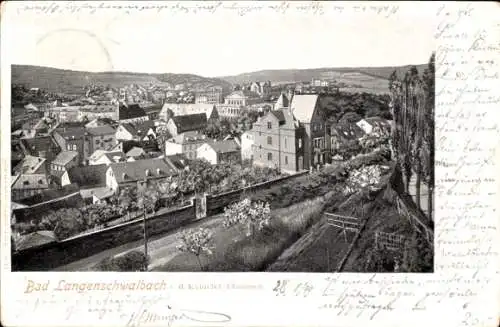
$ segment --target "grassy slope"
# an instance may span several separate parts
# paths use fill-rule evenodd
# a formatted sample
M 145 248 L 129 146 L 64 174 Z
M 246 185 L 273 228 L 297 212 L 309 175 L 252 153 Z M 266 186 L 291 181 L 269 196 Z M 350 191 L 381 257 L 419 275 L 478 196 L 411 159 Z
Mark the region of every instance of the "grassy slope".
M 347 233 L 347 243 L 340 230 L 327 224 L 326 217 L 322 217 L 310 230 L 304 237 L 282 254 L 276 262 L 269 267 L 269 271 L 318 272 L 334 272 L 338 264 L 345 254 L 354 237 L 353 233 Z M 353 195 L 348 200 L 338 207 L 333 202 L 326 211 L 345 215 L 362 217 L 364 212 L 368 220 L 365 228 L 344 266 L 342 272 L 364 272 L 364 263 L 367 250 L 373 246 L 375 231 L 394 232 L 409 236 L 411 232 L 411 228 L 405 219 L 398 214 L 395 204 L 391 202 L 393 195 L 383 190 L 371 201 L 362 201 L 359 193 Z
M 227 228 L 220 226 L 213 228 L 213 254 L 209 256 L 204 255 L 200 257 L 206 271 L 230 271 L 235 272 L 240 271 L 260 271 L 264 269 L 277 258 L 285 249 L 296 241 L 318 219 L 329 196 L 325 196 L 295 204 L 291 207 L 273 210 L 270 226 L 263 232 L 258 232 L 253 236 L 247 238 L 245 226 L 237 225 Z M 195 255 L 184 253 L 180 253 L 164 265 L 155 268 L 154 271 L 200 271 Z

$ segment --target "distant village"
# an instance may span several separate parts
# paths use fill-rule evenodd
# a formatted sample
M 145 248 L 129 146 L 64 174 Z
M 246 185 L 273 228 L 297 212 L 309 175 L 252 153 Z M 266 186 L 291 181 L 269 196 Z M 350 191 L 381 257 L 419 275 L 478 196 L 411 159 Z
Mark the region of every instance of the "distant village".
M 390 122 L 380 117 L 368 117 L 333 123 L 325 119 L 325 109 L 338 89 L 327 81 L 313 79 L 309 82 L 290 85 L 273 85 L 271 81 L 255 81 L 235 86 L 226 93 L 221 86 L 211 86 L 201 90 L 188 89 L 185 85 L 142 86 L 134 84 L 117 89 L 90 84 L 81 97 L 68 99 L 63 97 L 25 104 L 21 110 L 12 111 L 12 209 L 19 209 L 59 200 L 77 192 L 83 204 L 106 204 L 123 189 L 143 180 L 164 180 L 190 169 L 190 162 L 202 160 L 213 165 L 228 163 L 270 168 L 281 174 L 292 174 L 303 171 L 311 171 L 351 157 L 347 150 L 352 148 L 352 143 L 366 137 L 387 138 Z M 13 215 L 13 224 L 26 224 L 30 222 Z M 43 240 L 34 242 L 52 241 L 53 235 L 37 236 Z M 34 88 L 27 91 L 36 97 L 42 90 Z

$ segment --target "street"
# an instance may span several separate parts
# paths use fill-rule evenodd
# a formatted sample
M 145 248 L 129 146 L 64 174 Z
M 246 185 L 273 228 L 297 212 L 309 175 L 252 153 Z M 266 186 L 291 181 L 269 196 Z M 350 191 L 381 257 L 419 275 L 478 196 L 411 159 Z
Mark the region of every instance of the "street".
M 223 215 L 215 215 L 195 222 L 187 226 L 174 230 L 163 235 L 157 235 L 149 239 L 148 246 L 148 254 L 150 257 L 150 262 L 149 269 L 151 270 L 156 267 L 164 264 L 171 260 L 179 253 L 176 247 L 180 244 L 179 237 L 181 232 L 186 229 L 202 227 L 212 230 L 222 227 Z M 55 269 L 55 271 L 92 271 L 92 267 L 104 259 L 108 257 L 121 255 L 133 250 L 144 251 L 144 243 L 142 239 L 137 241 L 131 242 L 102 252 L 97 254 L 71 263 L 67 265 L 61 266 Z

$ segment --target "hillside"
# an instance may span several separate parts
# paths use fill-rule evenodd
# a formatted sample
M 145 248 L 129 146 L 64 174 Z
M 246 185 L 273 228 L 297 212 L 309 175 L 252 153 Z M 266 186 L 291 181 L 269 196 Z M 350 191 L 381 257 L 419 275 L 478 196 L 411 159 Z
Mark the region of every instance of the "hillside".
M 90 72 L 66 70 L 46 67 L 23 65 L 12 65 L 12 84 L 21 84 L 25 85 L 29 88 L 37 87 L 45 90 L 50 93 L 83 94 L 85 86 L 91 83 L 105 85 L 109 85 L 113 88 L 117 88 L 132 84 L 136 84 L 146 86 L 152 83 L 159 86 L 164 85 L 168 83 L 174 86 L 177 84 L 183 84 L 187 87 L 195 89 L 211 86 L 221 86 L 227 90 L 231 87 L 229 83 L 217 78 L 207 78 L 200 76 L 189 74 L 154 74 L 123 72 L 102 72 L 94 73 Z
M 388 78 L 395 69 L 398 74 L 403 74 L 412 66 L 408 65 L 407 66 L 391 67 L 372 67 L 350 68 L 326 68 L 304 69 L 266 70 L 241 74 L 233 76 L 219 77 L 233 84 L 242 84 L 251 81 L 262 81 L 269 80 L 276 84 L 282 84 L 309 81 L 312 79 L 322 79 L 350 85 L 350 89 L 355 92 L 387 93 Z M 426 63 L 421 65 L 416 65 L 417 69 L 421 72 L 426 68 Z

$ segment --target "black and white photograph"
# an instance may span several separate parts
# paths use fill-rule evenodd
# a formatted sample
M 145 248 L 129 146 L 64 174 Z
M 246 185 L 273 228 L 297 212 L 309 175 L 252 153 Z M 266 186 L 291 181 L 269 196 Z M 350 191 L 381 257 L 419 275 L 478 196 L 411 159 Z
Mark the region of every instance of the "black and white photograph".
M 19 55 L 11 66 L 11 93 L 10 224 L 12 271 L 113 272 L 197 272 L 434 273 L 434 149 L 435 47 L 427 21 L 403 32 L 392 24 L 362 24 L 320 16 L 308 26 L 286 23 L 286 15 L 268 18 L 284 22 L 278 25 L 244 16 L 229 23 L 201 15 L 190 20 L 179 15 L 158 24 L 121 19 L 107 27 L 105 35 L 89 33 L 87 27 L 58 29 L 41 28 L 31 36 L 36 47 Z

